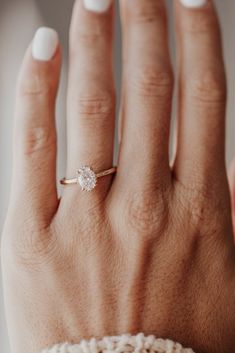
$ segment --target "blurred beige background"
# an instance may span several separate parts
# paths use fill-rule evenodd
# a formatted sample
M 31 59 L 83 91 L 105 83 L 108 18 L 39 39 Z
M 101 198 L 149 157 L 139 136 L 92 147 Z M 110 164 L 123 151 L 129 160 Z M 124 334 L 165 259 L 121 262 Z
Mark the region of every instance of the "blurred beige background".
M 58 104 L 57 123 L 58 127 L 59 141 L 58 175 L 62 176 L 64 171 L 65 163 L 66 146 L 65 141 L 65 99 L 67 59 L 67 40 L 69 24 L 73 0 L 0 0 L 0 111 L 0 212 L 0 230 L 2 228 L 7 208 L 9 193 L 11 175 L 12 161 L 11 154 L 15 85 L 17 74 L 23 55 L 28 44 L 31 40 L 36 28 L 43 25 L 51 26 L 58 30 L 64 49 L 64 59 L 63 72 Z M 235 129 L 235 23 L 234 19 L 235 9 L 235 0 L 216 0 L 222 25 L 224 38 L 225 56 L 227 67 L 229 86 L 229 97 L 227 117 L 228 117 L 227 130 L 227 161 L 229 162 L 235 154 L 235 141 L 234 137 Z M 7 332 L 4 317 L 2 294 L 1 284 L 0 287 L 0 352 L 5 353 L 10 353 L 7 336 Z M 121 48 L 120 41 L 121 37 L 118 19 L 116 25 L 117 29 L 115 50 L 116 72 L 116 76 L 117 86 L 120 87 L 121 58 Z M 171 33 L 170 40 L 172 51 L 172 56 L 174 59 L 173 29 L 171 9 L 172 5 L 172 0 L 166 0 L 169 9 Z

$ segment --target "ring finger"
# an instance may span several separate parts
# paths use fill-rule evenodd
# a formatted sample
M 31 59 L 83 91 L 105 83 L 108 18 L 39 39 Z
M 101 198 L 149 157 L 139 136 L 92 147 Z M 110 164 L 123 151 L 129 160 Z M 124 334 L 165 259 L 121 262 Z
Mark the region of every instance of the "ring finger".
M 115 121 L 114 87 L 112 69 L 112 20 L 113 14 L 111 1 L 76 0 L 74 8 L 70 34 L 70 63 L 68 93 L 68 143 L 67 176 L 71 178 L 82 165 L 90 165 L 95 171 L 99 172 L 112 166 L 113 158 L 114 129 Z M 109 187 L 111 178 L 107 177 L 100 182 Z

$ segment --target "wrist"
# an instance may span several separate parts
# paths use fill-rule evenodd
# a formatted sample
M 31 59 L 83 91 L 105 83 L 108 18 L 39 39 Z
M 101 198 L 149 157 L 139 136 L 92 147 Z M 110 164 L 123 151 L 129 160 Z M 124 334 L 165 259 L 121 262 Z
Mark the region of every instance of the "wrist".
M 99 353 L 104 352 L 115 353 L 119 352 L 126 353 L 136 352 L 141 353 L 147 352 L 156 353 L 194 353 L 192 349 L 187 348 L 183 348 L 181 344 L 169 340 L 157 339 L 154 335 L 146 336 L 141 333 L 137 335 L 124 334 L 120 336 L 106 337 L 99 340 L 93 338 L 89 340 L 83 340 L 79 343 L 73 345 L 68 343 L 58 344 L 51 348 L 43 350 L 43 353 Z

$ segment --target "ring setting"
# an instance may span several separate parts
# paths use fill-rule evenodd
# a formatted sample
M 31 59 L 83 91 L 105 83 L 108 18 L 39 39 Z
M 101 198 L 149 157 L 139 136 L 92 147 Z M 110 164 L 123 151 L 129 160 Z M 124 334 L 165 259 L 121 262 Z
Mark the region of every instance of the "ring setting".
M 86 166 L 82 167 L 77 171 L 77 182 L 81 187 L 83 191 L 87 191 L 89 192 L 93 190 L 96 187 L 97 183 L 97 177 L 95 173 L 90 167 Z
M 83 166 L 78 169 L 78 170 L 76 174 L 76 178 L 70 179 L 63 178 L 60 182 L 63 185 L 69 185 L 76 184 L 80 186 L 82 190 L 83 191 L 90 192 L 95 189 L 96 186 L 99 178 L 107 176 L 113 174 L 115 174 L 117 170 L 117 167 L 114 167 L 107 170 L 102 171 L 98 173 L 95 173 L 91 166 Z

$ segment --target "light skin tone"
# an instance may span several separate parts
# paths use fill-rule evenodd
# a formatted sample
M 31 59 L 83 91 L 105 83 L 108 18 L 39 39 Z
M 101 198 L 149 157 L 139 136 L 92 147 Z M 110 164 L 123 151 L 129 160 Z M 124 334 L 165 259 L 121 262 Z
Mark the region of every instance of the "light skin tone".
M 232 207 L 232 211 L 233 229 L 235 230 L 235 158 L 230 168 L 229 175 L 229 180 L 231 193 Z M 234 232 L 235 235 L 235 231 Z
M 31 45 L 26 54 L 20 75 L 17 92 L 14 144 L 14 166 L 11 199 L 2 242 L 3 277 L 7 318 L 13 353 L 39 353 L 41 349 L 59 342 L 78 342 L 83 338 L 142 332 L 177 341 L 199 353 L 217 353 L 232 352 L 235 345 L 235 255 L 229 190 L 224 159 L 226 88 L 218 20 L 212 3 L 197 9 L 184 8 L 178 1 L 174 1 L 178 52 L 177 85 L 179 85 L 177 146 L 173 168 L 169 167 L 168 149 L 173 85 L 173 77 L 167 43 L 167 20 L 163 1 L 120 0 L 123 34 L 124 65 L 120 137 L 121 142 L 117 175 L 100 179 L 95 190 L 90 193 L 82 192 L 78 186 L 66 186 L 59 200 L 56 188 L 56 159 L 55 104 L 61 65 L 61 51 L 59 47 L 51 60 L 44 62 L 33 59 Z M 85 10 L 81 1 L 75 1 L 70 34 L 70 60 L 68 94 L 68 144 L 67 177 L 73 177 L 79 167 L 86 164 L 99 171 L 112 167 L 115 117 L 115 98 L 112 74 L 112 35 L 113 7 L 101 15 Z M 235 188 L 231 178 L 231 191 L 235 196 Z

